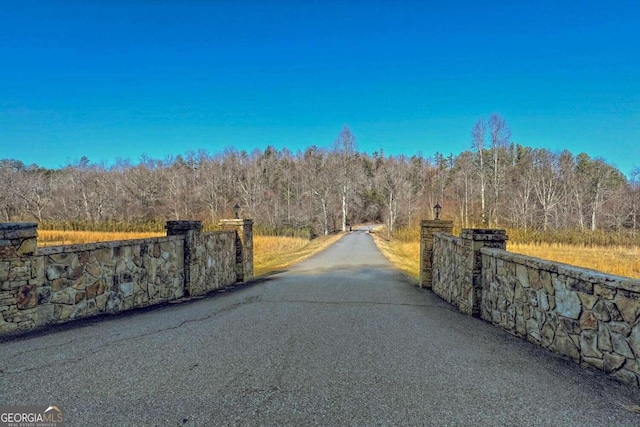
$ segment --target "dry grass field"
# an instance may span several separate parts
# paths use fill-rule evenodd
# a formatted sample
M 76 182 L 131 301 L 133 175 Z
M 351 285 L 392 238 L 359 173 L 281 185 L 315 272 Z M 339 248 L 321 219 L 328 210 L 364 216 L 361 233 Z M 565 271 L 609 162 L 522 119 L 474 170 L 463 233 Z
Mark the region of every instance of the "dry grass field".
M 373 235 L 375 243 L 386 258 L 407 276 L 417 281 L 420 275 L 419 270 L 419 266 L 420 246 L 419 241 L 404 241 L 396 239 L 390 240 L 386 238 L 386 234 L 381 232 L 374 232 Z
M 320 251 L 339 239 L 342 235 L 323 236 L 310 241 L 306 239 L 291 237 L 259 236 L 254 236 L 254 273 L 256 277 L 262 276 L 283 269 L 292 264 L 307 258 Z M 79 244 L 119 240 L 139 239 L 164 236 L 166 233 L 140 232 L 103 232 L 81 231 L 38 230 L 38 246 L 47 246 Z
M 508 242 L 507 249 L 512 252 L 586 268 L 626 277 L 640 278 L 640 246 L 592 246 L 549 243 L 528 244 Z M 373 235 L 378 246 L 385 256 L 398 268 L 410 277 L 417 280 L 419 276 L 419 261 L 420 247 L 417 233 L 413 231 L 408 233 L 412 237 L 408 239 L 406 233 L 399 238 L 389 240 L 385 238 L 386 234 L 381 230 Z
M 512 252 L 560 262 L 573 265 L 592 269 L 607 273 L 628 277 L 640 278 L 640 246 L 633 247 L 621 246 L 596 246 L 592 247 L 562 244 L 535 244 L 507 243 L 507 249 Z
M 86 231 L 39 230 L 38 231 L 38 246 L 51 246 L 77 244 L 81 244 L 98 242 L 122 240 L 139 239 L 164 236 L 167 233 L 141 232 L 108 232 Z
M 254 275 L 258 277 L 284 269 L 290 265 L 303 260 L 326 248 L 339 239 L 343 234 L 324 236 L 311 240 L 294 237 L 254 236 Z

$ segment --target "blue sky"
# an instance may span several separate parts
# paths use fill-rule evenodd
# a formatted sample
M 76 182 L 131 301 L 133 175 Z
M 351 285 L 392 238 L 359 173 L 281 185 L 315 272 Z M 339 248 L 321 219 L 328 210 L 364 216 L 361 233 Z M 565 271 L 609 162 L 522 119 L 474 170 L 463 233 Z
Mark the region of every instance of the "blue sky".
M 85 155 L 93 162 L 113 163 L 117 157 L 137 161 L 143 154 L 159 159 L 201 149 L 214 153 L 232 147 L 249 151 L 270 145 L 295 151 L 310 145 L 330 147 L 344 124 L 350 125 L 361 151 L 431 156 L 436 152 L 456 154 L 471 147 L 470 130 L 477 119 L 495 112 L 507 119 L 516 143 L 602 157 L 628 174 L 640 164 L 640 4 L 636 1 L 446 1 L 301 1 L 109 0 L 58 1 L 5 0 L 0 3 L 0 155 L 53 168 L 76 162 Z

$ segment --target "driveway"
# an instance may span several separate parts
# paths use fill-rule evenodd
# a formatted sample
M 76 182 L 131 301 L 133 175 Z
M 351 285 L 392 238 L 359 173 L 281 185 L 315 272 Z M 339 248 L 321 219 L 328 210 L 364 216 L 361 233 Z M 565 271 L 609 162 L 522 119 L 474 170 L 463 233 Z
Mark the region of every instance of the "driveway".
M 63 409 L 67 426 L 135 426 L 152 425 L 187 426 L 248 425 L 386 425 L 583 426 L 640 425 L 640 415 L 630 410 L 640 403 L 640 390 L 619 383 L 600 372 L 586 370 L 481 321 L 460 314 L 432 293 L 415 287 L 385 260 L 366 231 L 353 231 L 325 251 L 277 275 L 206 298 L 83 323 L 44 334 L 29 336 L 0 344 L 0 405 L 57 405 Z

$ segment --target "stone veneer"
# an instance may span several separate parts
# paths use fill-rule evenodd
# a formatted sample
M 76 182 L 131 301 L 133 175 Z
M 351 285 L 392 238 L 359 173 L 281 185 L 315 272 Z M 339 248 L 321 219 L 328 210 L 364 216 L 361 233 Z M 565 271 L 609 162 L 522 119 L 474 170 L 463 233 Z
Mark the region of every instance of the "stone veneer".
M 493 249 L 482 249 L 483 277 L 482 318 L 524 339 L 570 358 L 575 362 L 600 369 L 627 383 L 640 386 L 640 281 L 601 273 L 594 271 Z
M 432 287 L 435 293 L 439 295 L 447 301 L 457 306 L 462 313 L 480 317 L 482 289 L 481 275 L 482 263 L 480 249 L 484 247 L 504 248 L 507 237 L 504 230 L 479 229 L 462 229 L 461 238 L 456 238 L 445 233 L 434 233 L 432 263 Z
M 621 277 L 559 263 L 507 252 L 504 248 L 507 237 L 502 230 L 463 230 L 460 238 L 444 233 L 434 232 L 431 266 L 432 288 L 434 292 L 466 314 L 477 316 L 517 336 L 569 358 L 579 364 L 600 369 L 626 383 L 640 387 L 640 280 Z
M 190 296 L 203 295 L 211 291 L 243 280 L 238 278 L 236 265 L 238 229 L 201 233 L 201 223 L 194 221 L 172 221 L 167 224 L 168 237 L 39 248 L 36 247 L 37 227 L 35 223 L 0 224 L 0 334 L 32 329 L 100 314 L 115 313 Z M 245 277 L 253 277 L 252 255 L 250 260 L 245 259 L 242 268 L 252 270 Z

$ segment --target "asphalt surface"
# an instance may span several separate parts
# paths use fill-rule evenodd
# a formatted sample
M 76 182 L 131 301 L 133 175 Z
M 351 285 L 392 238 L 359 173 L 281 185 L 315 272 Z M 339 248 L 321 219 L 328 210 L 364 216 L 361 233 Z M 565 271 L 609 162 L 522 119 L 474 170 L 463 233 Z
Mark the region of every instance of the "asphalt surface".
M 366 232 L 355 231 L 314 257 L 268 279 L 199 300 L 170 305 L 125 316 L 109 317 L 40 335 L 24 337 L 0 344 L 0 405 L 57 405 L 63 409 L 67 426 L 88 426 L 347 425 L 582 426 L 640 425 L 640 415 L 631 410 L 640 403 L 640 390 L 616 382 L 600 372 L 586 370 L 481 321 L 460 314 L 432 293 L 415 287 L 388 264 Z

